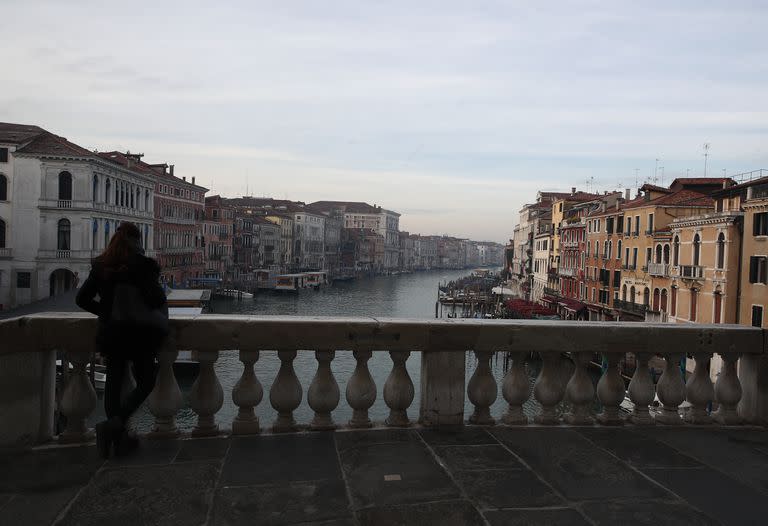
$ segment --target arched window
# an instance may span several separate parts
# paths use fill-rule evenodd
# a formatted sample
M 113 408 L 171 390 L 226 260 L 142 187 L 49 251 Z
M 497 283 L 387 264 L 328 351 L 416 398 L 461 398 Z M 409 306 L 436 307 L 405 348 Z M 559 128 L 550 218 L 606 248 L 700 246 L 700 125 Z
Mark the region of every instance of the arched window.
M 670 307 L 670 313 L 672 316 L 676 316 L 677 298 L 677 287 L 672 286 L 671 290 Z
M 606 239 L 603 244 L 603 258 L 607 258 L 608 256 L 608 242 Z
M 622 301 L 627 301 L 627 287 L 625 283 L 622 288 Z
M 699 234 L 697 232 L 693 239 L 693 260 L 692 264 L 695 266 L 698 266 L 700 262 L 700 255 L 701 243 Z
M 2 174 L 0 174 L 0 201 L 7 201 L 7 186 L 8 186 L 7 182 L 7 178 Z
M 6 248 L 6 226 L 5 222 L 1 219 L 0 220 L 0 248 Z
M 111 183 L 109 178 L 107 178 L 105 182 L 105 201 L 108 205 L 109 204 L 111 199 Z
M 635 303 L 635 288 L 636 287 L 632 286 L 630 288 L 630 301 L 631 303 Z
M 697 313 L 697 309 L 698 291 L 695 289 L 690 289 L 690 321 L 696 322 Z
M 714 294 L 714 310 L 713 323 L 721 323 L 722 303 L 722 294 L 716 291 Z
M 59 174 L 58 179 L 59 188 L 58 189 L 58 200 L 72 200 L 72 177 L 70 173 L 66 171 L 64 171 Z
M 662 263 L 662 248 L 660 244 L 659 243 L 656 247 L 655 254 L 655 262 L 658 263 Z
M 647 287 L 645 287 L 643 293 L 643 305 L 647 307 L 649 306 L 650 302 L 650 289 Z
M 670 260 L 670 248 L 668 244 L 665 244 L 663 248 L 663 261 L 665 264 L 669 264 Z
M 724 268 L 725 248 L 725 238 L 724 233 L 720 232 L 717 239 L 716 258 L 716 268 L 720 269 Z
M 653 294 L 653 310 L 655 311 L 659 311 L 660 309 L 660 290 L 657 288 L 655 288 Z
M 145 190 L 144 199 L 144 209 L 145 211 L 149 211 L 149 190 Z
M 675 236 L 675 237 L 673 241 L 673 265 L 675 266 L 679 266 L 679 257 L 680 241 L 678 236 Z
M 61 219 L 58 221 L 57 234 L 57 250 L 70 250 L 71 246 L 70 243 L 70 235 L 71 227 L 69 219 Z
M 607 257 L 610 259 L 612 256 L 612 241 L 609 241 L 608 244 L 608 252 Z
M 667 311 L 667 290 L 662 288 L 661 293 L 660 311 L 665 312 Z
M 99 183 L 98 176 L 94 175 L 93 180 L 93 193 L 92 191 L 93 197 L 92 195 L 93 202 L 97 202 L 98 200 Z
M 116 206 L 120 205 L 120 181 L 116 179 L 115 183 L 114 204 Z

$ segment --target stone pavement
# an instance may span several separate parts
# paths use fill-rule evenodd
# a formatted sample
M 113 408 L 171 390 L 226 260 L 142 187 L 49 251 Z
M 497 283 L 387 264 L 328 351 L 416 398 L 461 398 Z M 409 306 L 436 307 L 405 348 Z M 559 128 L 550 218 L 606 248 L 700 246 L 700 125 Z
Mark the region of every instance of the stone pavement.
M 128 459 L 99 461 L 94 446 L 44 447 L 22 453 L 0 455 L 0 525 L 124 526 L 155 525 L 281 525 L 285 524 L 356 525 L 489 525 L 768 524 L 768 431 L 754 428 L 544 428 L 466 427 L 460 430 L 390 429 L 144 442 L 142 451 Z

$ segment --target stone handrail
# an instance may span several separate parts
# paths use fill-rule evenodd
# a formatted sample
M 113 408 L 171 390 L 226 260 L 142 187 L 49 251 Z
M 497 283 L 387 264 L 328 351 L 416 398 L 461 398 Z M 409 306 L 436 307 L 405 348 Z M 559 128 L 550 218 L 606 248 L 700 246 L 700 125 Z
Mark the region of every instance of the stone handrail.
M 408 413 L 416 391 L 404 363 L 411 352 L 421 352 L 420 424 L 431 426 L 470 424 L 530 424 L 522 409 L 531 392 L 524 359 L 533 351 L 541 355 L 542 367 L 533 387 L 533 396 L 542 408 L 533 421 L 537 424 L 606 425 L 635 424 L 719 424 L 764 423 L 768 416 L 768 390 L 766 386 L 766 330 L 742 326 L 714 325 L 458 319 L 442 320 L 308 317 L 275 317 L 202 315 L 173 317 L 170 336 L 160 357 L 156 386 L 149 399 L 149 408 L 155 419 L 153 437 L 178 436 L 175 418 L 181 404 L 181 394 L 172 367 L 180 349 L 194 349 L 201 368 L 190 394 L 190 406 L 197 415 L 194 436 L 220 434 L 214 418 L 223 403 L 224 394 L 213 366 L 222 350 L 236 350 L 243 365 L 240 379 L 229 394 L 239 411 L 232 423 L 232 434 L 256 433 L 268 427 L 272 432 L 331 429 L 341 425 L 331 417 L 340 402 L 339 388 L 330 365 L 337 351 L 352 352 L 357 364 L 347 383 L 345 398 L 353 414 L 349 427 L 371 427 L 368 412 L 380 391 L 388 408 L 387 426 L 407 426 L 413 423 Z M 37 388 L 39 414 L 29 415 L 29 396 L 15 405 L 13 396 L 0 397 L 0 408 L 12 424 L 0 433 L 0 445 L 47 440 L 51 435 L 56 350 L 64 351 L 74 367 L 62 395 L 60 410 L 67 418 L 67 427 L 58 440 L 75 443 L 92 438 L 85 421 L 96 405 L 96 397 L 85 370 L 94 349 L 95 318 L 89 315 L 48 313 L 0 321 L 0 385 Z M 276 350 L 281 363 L 268 397 L 278 417 L 264 428 L 253 411 L 265 395 L 253 368 L 261 350 Z M 367 366 L 373 352 L 388 352 L 393 363 L 389 376 L 379 392 Z M 314 352 L 318 365 L 313 379 L 298 379 L 292 364 L 298 352 Z M 490 370 L 490 360 L 495 352 L 509 352 L 512 360 L 500 387 Z M 627 391 L 617 365 L 627 352 L 635 354 L 638 365 Z M 594 353 L 601 353 L 607 366 L 594 390 L 586 368 Z M 293 418 L 305 392 L 315 418 L 299 426 Z M 664 357 L 665 369 L 655 387 L 647 363 L 656 354 Z M 685 383 L 678 365 L 685 353 L 693 355 L 697 366 Z M 707 365 L 715 352 L 722 358 L 722 370 L 714 386 L 710 379 Z M 570 353 L 575 369 L 564 382 L 559 362 L 563 353 Z M 478 365 L 466 382 L 464 352 L 474 352 Z M 635 406 L 627 420 L 620 418 L 619 408 L 627 394 Z M 490 409 L 500 392 L 508 406 L 502 415 L 492 415 Z M 659 414 L 651 415 L 649 407 L 657 396 L 662 405 Z M 568 413 L 559 416 L 556 408 L 563 399 L 570 403 Z M 677 409 L 686 399 L 692 407 L 683 418 Z M 465 421 L 464 395 L 475 408 Z M 596 396 L 602 410 L 593 415 Z M 718 410 L 707 412 L 713 401 Z

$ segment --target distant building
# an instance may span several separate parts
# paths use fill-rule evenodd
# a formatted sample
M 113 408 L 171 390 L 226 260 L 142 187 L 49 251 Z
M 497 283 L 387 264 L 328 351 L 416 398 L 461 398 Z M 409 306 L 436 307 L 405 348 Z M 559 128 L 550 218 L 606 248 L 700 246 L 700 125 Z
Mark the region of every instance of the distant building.
M 230 283 L 233 278 L 233 241 L 235 217 L 235 208 L 227 204 L 219 195 L 205 197 L 205 220 L 203 224 L 205 264 L 205 277 L 221 279 L 224 283 Z

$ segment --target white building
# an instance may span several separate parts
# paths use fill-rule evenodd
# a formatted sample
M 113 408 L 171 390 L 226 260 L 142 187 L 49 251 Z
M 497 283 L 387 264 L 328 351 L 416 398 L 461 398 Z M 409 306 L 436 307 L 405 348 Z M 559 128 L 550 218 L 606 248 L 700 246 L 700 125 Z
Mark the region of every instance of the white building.
M 293 253 L 294 264 L 298 270 L 323 270 L 325 266 L 325 248 L 324 244 L 325 228 L 325 216 L 303 210 L 293 213 L 294 224 Z
M 145 248 L 150 254 L 153 249 L 153 217 L 154 179 L 111 162 L 90 151 L 36 126 L 0 123 L 0 250 L 0 308 L 6 309 L 55 295 L 75 287 L 84 280 L 90 270 L 90 261 L 104 249 L 120 223 L 124 221 L 135 222 L 141 231 Z

